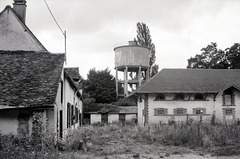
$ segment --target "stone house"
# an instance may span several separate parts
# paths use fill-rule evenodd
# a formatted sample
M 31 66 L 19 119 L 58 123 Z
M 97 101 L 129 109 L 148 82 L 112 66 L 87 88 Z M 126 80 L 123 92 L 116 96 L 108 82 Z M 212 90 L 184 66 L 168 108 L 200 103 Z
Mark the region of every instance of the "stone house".
M 240 119 L 240 69 L 163 69 L 145 84 L 137 90 L 135 94 L 139 96 L 138 105 L 138 123 L 143 124 L 153 124 L 166 123 L 170 121 L 185 121 L 189 120 L 196 121 L 202 120 L 210 123 L 213 114 L 217 122 L 233 122 Z
M 36 123 L 36 119 L 40 117 L 46 132 L 49 131 L 56 133 L 60 137 L 64 137 L 68 129 L 78 128 L 81 124 L 82 102 L 80 89 L 77 83 L 78 80 L 79 72 L 73 74 L 70 70 L 76 70 L 76 68 L 63 68 L 65 58 L 65 54 L 54 54 L 47 51 L 47 50 L 25 24 L 26 4 L 26 0 L 14 0 L 13 9 L 11 6 L 7 6 L 0 14 L 0 133 L 6 134 L 9 133 L 17 134 L 21 136 L 27 136 L 31 135 L 33 125 Z

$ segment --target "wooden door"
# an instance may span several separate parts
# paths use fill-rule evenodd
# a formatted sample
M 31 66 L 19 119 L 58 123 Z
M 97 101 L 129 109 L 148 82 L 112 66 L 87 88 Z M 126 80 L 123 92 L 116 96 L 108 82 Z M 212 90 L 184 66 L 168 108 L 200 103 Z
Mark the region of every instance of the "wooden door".
M 102 123 L 106 123 L 107 125 L 108 121 L 108 114 L 106 113 L 102 114 L 101 115 L 101 121 Z
M 125 123 L 126 119 L 126 114 L 119 114 L 119 122 L 121 123 Z

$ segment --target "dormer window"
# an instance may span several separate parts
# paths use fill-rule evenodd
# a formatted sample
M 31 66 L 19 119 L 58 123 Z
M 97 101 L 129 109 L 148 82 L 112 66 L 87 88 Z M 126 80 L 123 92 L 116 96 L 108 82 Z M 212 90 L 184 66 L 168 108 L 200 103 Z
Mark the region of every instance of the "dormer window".
M 195 94 L 194 99 L 197 100 L 204 100 L 204 95 L 202 94 Z
M 230 89 L 225 90 L 223 93 L 223 105 L 232 106 L 230 105 L 235 105 L 235 102 L 233 90 L 229 88 Z
M 166 98 L 164 94 L 156 94 L 155 99 L 156 100 L 165 100 Z
M 174 100 L 184 100 L 184 94 L 176 94 L 174 98 Z

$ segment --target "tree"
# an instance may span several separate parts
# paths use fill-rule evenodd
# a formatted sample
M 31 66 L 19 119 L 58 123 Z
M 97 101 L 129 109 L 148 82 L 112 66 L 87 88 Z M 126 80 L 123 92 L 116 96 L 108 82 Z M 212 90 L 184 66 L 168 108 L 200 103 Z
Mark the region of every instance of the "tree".
M 152 41 L 149 28 L 148 27 L 145 23 L 142 23 L 138 22 L 137 25 L 137 40 L 135 37 L 134 41 L 138 44 L 137 45 L 141 46 L 146 47 L 150 50 L 150 60 L 149 64 L 150 68 L 150 76 L 153 77 L 158 71 L 158 65 L 154 64 L 156 60 L 155 50 L 155 46 L 152 42 Z
M 227 59 L 226 52 L 222 50 L 217 48 L 217 43 L 212 42 L 211 44 L 207 45 L 207 47 L 201 49 L 202 53 L 200 54 L 196 54 L 195 57 L 190 57 L 192 58 L 188 59 L 188 64 L 187 68 L 194 68 L 207 69 L 211 68 L 212 69 L 225 69 L 229 67 L 228 61 Z
M 210 69 L 240 69 L 240 43 L 234 43 L 231 47 L 224 49 L 226 50 L 217 49 L 217 43 L 212 43 L 206 47 L 201 49 L 202 53 L 203 54 L 198 54 L 194 57 L 192 57 L 189 59 L 188 60 L 188 64 L 187 68 L 197 68 Z
M 230 69 L 240 69 L 240 43 L 235 43 L 234 45 L 229 48 L 226 49 L 226 53 L 229 66 Z
M 96 70 L 94 67 L 92 70 L 91 68 L 87 76 L 87 80 L 85 81 L 84 82 L 84 92 L 86 97 L 84 101 L 87 102 L 106 103 L 111 103 L 116 101 L 116 97 L 115 82 L 114 77 L 110 74 L 110 70 L 108 68 L 104 70 L 96 71 Z

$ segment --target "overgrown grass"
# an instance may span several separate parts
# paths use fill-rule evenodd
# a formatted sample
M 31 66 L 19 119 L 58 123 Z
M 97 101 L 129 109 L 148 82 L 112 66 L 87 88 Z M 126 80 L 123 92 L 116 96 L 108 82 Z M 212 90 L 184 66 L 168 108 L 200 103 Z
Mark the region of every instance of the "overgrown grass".
M 39 140 L 33 139 L 31 137 L 21 138 L 13 134 L 5 135 L 0 134 L 0 158 L 11 158 L 30 159 L 37 158 L 41 159 L 50 158 L 65 158 L 61 155 L 67 152 L 81 151 L 83 153 L 90 151 L 91 152 L 97 151 L 95 145 L 100 145 L 100 147 L 114 139 L 119 139 L 124 137 L 139 142 L 144 142 L 159 143 L 164 145 L 185 146 L 191 148 L 204 148 L 217 155 L 240 155 L 240 125 L 236 123 L 230 124 L 217 124 L 213 125 L 208 123 L 200 123 L 202 122 L 194 123 L 177 123 L 146 126 L 142 127 L 133 123 L 122 124 L 117 122 L 111 125 L 97 124 L 92 126 L 82 127 L 78 129 L 70 131 L 64 140 L 56 140 L 56 136 L 52 133 L 45 133 L 39 136 Z
M 40 159 L 51 158 L 55 159 L 59 158 L 60 154 L 57 150 L 54 143 L 54 137 L 50 134 L 45 133 L 47 134 L 41 137 L 40 143 L 36 143 L 33 139 L 29 137 L 21 138 L 18 136 L 12 134 L 4 135 L 0 134 L 0 158 L 3 159 L 16 159 L 32 159 L 36 158 Z
M 135 140 L 142 140 L 156 142 L 160 143 L 164 145 L 185 146 L 192 148 L 203 148 L 216 155 L 240 155 L 240 125 L 237 123 L 228 124 L 226 123 L 220 123 L 213 125 L 209 123 L 193 123 L 189 124 L 189 123 L 182 122 L 178 123 L 163 125 L 154 125 L 142 127 L 138 127 L 138 131 L 135 136 Z

